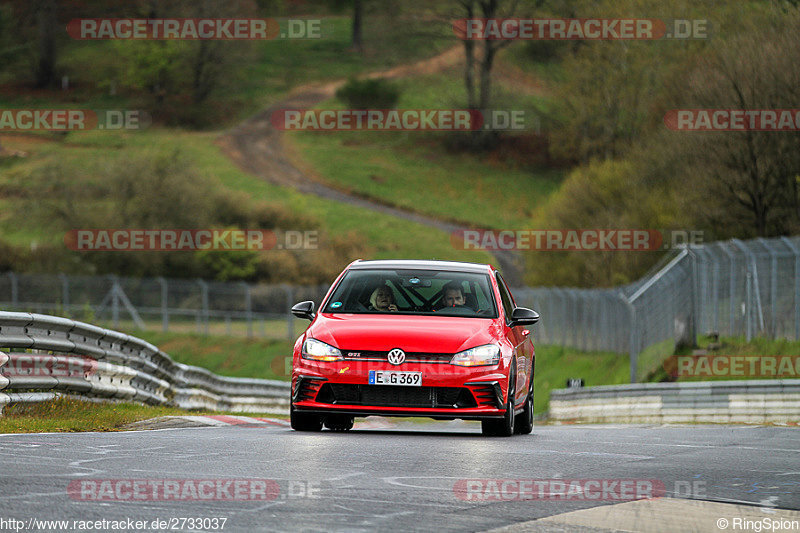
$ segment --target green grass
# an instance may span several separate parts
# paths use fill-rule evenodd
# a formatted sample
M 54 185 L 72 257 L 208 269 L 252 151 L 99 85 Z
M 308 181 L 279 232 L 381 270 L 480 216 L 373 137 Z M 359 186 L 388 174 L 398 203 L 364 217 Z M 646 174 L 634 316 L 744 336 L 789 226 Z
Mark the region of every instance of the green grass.
M 288 376 L 285 358 L 289 357 L 289 366 L 294 344 L 287 341 L 257 339 L 223 336 L 204 336 L 195 334 L 152 332 L 133 332 L 139 337 L 157 346 L 171 356 L 175 361 L 205 368 L 217 374 L 227 376 L 287 380 Z M 300 325 L 296 323 L 296 334 L 301 332 Z
M 214 143 L 217 134 L 155 128 L 137 133 L 114 133 L 95 131 L 68 134 L 66 141 L 41 143 L 28 147 L 32 154 L 29 158 L 19 161 L 0 173 L 0 187 L 24 186 L 25 173 L 49 161 L 54 161 L 80 169 L 85 183 L 90 184 L 99 178 L 96 171 L 116 159 L 126 157 L 148 157 L 154 150 L 179 151 L 192 161 L 198 170 L 217 181 L 221 187 L 246 192 L 254 199 L 281 204 L 295 211 L 312 216 L 331 235 L 350 235 L 366 244 L 367 250 L 366 259 L 408 258 L 457 260 L 487 263 L 493 260 L 488 253 L 480 251 L 466 251 L 454 249 L 446 232 L 370 210 L 299 193 L 290 189 L 274 185 L 242 171 L 231 162 Z M 56 243 L 63 241 L 63 235 L 50 231 L 34 220 L 22 222 L 5 209 L 0 215 L 0 233 L 12 244 L 28 246 L 32 241 Z M 16 142 L 7 144 L 9 148 L 16 148 Z
M 339 188 L 386 203 L 439 218 L 453 220 L 470 225 L 502 229 L 527 227 L 533 214 L 559 186 L 563 177 L 563 171 L 543 168 L 522 161 L 500 150 L 487 153 L 453 152 L 445 149 L 444 134 L 427 132 L 301 132 L 288 135 L 287 140 L 309 165 L 320 179 Z M 460 68 L 452 68 L 438 74 L 415 77 L 397 82 L 403 93 L 397 105 L 398 109 L 462 109 L 465 100 Z M 537 116 L 546 103 L 538 96 L 516 96 L 497 83 L 494 104 L 497 109 L 524 110 L 529 117 Z M 328 100 L 318 107 L 340 109 L 345 105 L 335 100 Z
M 567 380 L 571 378 L 583 378 L 586 387 L 602 385 L 624 384 L 629 382 L 628 356 L 609 352 L 584 352 L 558 346 L 536 345 L 536 363 L 534 385 L 534 412 L 539 413 L 546 412 L 549 406 L 550 392 L 554 389 L 565 388 Z
M 747 355 L 752 356 L 800 356 L 800 341 L 792 341 L 785 339 L 777 339 L 755 338 L 748 342 L 744 337 L 730 338 L 722 338 L 717 341 L 713 341 L 708 337 L 699 337 L 698 342 L 698 347 L 707 350 L 710 357 Z M 674 371 L 672 367 L 674 361 L 664 357 L 659 364 L 648 377 L 650 381 L 712 381 L 776 379 L 795 379 L 800 378 L 797 374 L 797 368 L 793 367 L 792 375 L 773 376 L 769 375 L 750 376 L 746 375 L 708 375 L 707 371 L 700 376 L 682 376 L 672 377 L 665 366 Z M 693 351 L 690 347 L 677 351 L 676 355 L 690 355 Z M 745 363 L 742 372 L 746 374 L 750 363 Z M 784 372 L 789 368 L 783 367 Z
M 132 403 L 107 403 L 89 402 L 70 398 L 62 397 L 57 399 L 33 404 L 17 404 L 5 408 L 0 419 L 0 434 L 13 433 L 64 432 L 99 431 L 105 432 L 123 430 L 125 426 L 141 420 L 164 416 L 177 416 L 189 414 L 188 411 L 170 407 L 148 406 Z M 227 414 L 222 412 L 202 411 L 192 411 L 191 415 Z M 275 418 L 273 414 L 258 415 L 249 413 L 246 415 L 257 417 L 262 416 Z

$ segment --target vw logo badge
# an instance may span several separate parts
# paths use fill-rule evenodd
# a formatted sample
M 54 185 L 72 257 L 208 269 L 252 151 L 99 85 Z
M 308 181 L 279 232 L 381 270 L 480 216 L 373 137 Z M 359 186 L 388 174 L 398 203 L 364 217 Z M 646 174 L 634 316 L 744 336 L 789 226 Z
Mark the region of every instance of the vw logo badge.
M 402 364 L 405 360 L 405 353 L 400 348 L 396 348 L 389 351 L 388 356 L 388 360 L 390 364 L 397 365 Z

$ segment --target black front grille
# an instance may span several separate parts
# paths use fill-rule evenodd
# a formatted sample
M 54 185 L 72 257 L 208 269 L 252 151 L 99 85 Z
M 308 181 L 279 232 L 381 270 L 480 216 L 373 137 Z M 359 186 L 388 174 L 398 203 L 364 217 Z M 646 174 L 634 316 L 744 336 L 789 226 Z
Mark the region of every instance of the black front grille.
M 482 383 L 480 384 L 475 384 L 470 386 L 475 397 L 481 406 L 494 407 L 500 408 L 504 406 L 500 397 L 501 392 L 497 383 Z
M 300 401 L 311 400 L 316 396 L 321 384 L 326 380 L 322 379 L 318 379 L 302 376 L 297 380 L 294 397 L 294 401 Z
M 473 397 L 467 388 L 461 387 L 417 387 L 386 385 L 326 384 L 321 387 L 316 401 L 322 403 L 393 407 L 424 407 L 447 408 L 465 408 L 477 406 Z

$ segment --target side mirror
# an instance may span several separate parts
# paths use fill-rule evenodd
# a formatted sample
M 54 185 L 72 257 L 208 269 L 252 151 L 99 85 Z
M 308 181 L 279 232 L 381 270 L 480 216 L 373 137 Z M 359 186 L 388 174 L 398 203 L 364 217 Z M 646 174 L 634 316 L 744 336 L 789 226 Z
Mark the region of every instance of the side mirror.
M 304 301 L 294 305 L 291 309 L 291 313 L 296 317 L 310 320 L 313 320 L 315 316 L 314 309 L 315 305 L 313 301 Z
M 522 307 L 517 307 L 512 311 L 511 320 L 511 326 L 531 325 L 537 323 L 539 320 L 539 314 L 533 310 Z

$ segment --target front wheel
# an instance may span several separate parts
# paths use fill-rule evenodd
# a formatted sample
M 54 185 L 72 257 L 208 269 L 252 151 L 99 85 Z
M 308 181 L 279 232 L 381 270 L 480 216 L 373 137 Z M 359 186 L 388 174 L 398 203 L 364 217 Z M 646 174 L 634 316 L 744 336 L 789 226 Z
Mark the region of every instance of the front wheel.
M 531 379 L 531 383 L 523 412 L 517 415 L 515 422 L 515 432 L 518 434 L 531 434 L 533 427 L 534 393 L 533 390 L 533 382 Z
M 482 433 L 486 436 L 512 436 L 515 432 L 515 424 L 514 403 L 516 374 L 512 366 L 509 379 L 509 385 L 508 389 L 505 415 L 500 419 L 494 419 L 482 420 Z
M 290 424 L 292 429 L 298 431 L 310 431 L 317 432 L 322 430 L 322 420 L 320 416 L 306 413 L 299 412 L 294 408 L 293 404 L 290 404 Z

